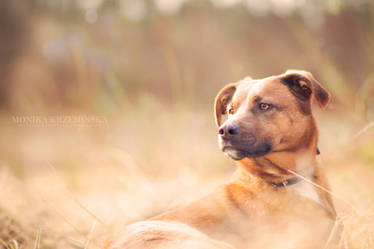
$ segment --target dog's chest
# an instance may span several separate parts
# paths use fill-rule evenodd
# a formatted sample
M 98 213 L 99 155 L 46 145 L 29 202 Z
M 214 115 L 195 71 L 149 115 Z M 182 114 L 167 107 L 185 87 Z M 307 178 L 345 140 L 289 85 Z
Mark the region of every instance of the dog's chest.
M 311 200 L 323 206 L 324 206 L 315 188 L 311 183 L 304 181 L 300 181 L 300 182 L 294 185 L 288 187 L 295 193 L 295 194 L 301 197 L 306 199 Z

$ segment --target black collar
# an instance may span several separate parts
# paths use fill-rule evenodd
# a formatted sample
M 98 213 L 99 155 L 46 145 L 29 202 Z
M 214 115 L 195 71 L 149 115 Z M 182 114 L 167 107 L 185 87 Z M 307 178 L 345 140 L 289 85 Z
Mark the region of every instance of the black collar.
M 294 177 L 287 179 L 281 182 L 267 182 L 271 185 L 275 187 L 284 187 L 298 183 L 301 179 L 298 177 Z

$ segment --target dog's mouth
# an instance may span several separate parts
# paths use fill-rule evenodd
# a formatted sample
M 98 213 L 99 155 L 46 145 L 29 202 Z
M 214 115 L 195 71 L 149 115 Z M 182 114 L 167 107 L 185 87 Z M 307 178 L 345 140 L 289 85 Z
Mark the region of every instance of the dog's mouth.
M 240 160 L 247 157 L 250 158 L 263 156 L 271 152 L 272 148 L 272 146 L 268 144 L 264 144 L 262 145 L 257 147 L 250 150 L 248 149 L 237 148 L 233 146 L 224 146 L 222 149 L 223 153 L 228 156 L 234 160 Z

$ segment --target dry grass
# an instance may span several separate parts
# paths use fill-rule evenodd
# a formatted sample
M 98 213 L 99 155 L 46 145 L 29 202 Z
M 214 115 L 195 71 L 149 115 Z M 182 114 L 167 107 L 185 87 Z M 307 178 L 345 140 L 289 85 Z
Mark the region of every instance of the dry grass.
M 319 112 L 322 161 L 330 181 L 340 219 L 345 224 L 342 243 L 353 249 L 374 249 L 374 126 L 359 119 L 372 119 L 373 115 L 373 25 L 370 18 L 374 5 L 352 4 L 337 13 L 326 11 L 320 18 L 312 13 L 323 5 L 310 9 L 309 3 L 296 12 L 314 15 L 311 23 L 300 22 L 299 15 L 281 16 L 274 15 L 262 16 L 250 15 L 239 6 L 221 11 L 199 1 L 190 1 L 189 7 L 173 17 L 151 12 L 151 18 L 145 22 L 131 22 L 122 16 L 116 4 L 103 5 L 99 12 L 96 24 L 84 22 L 85 10 L 63 9 L 69 5 L 55 1 L 30 1 L 29 6 L 4 1 L 5 6 L 20 10 L 7 13 L 1 23 L 6 33 L 2 48 L 16 53 L 2 59 L 3 71 L 0 81 L 0 100 L 7 99 L 7 105 L 1 106 L 6 113 L 0 113 L 1 132 L 0 153 L 0 248 L 65 248 L 100 249 L 106 239 L 132 221 L 145 219 L 160 212 L 199 198 L 227 180 L 235 167 L 218 149 L 212 113 L 207 111 L 216 91 L 224 84 L 248 74 L 256 78 L 282 72 L 288 68 L 302 68 L 312 71 L 334 96 L 334 105 L 350 112 L 329 111 L 325 114 Z M 19 127 L 12 118 L 13 113 L 39 113 L 56 111 L 61 115 L 69 115 L 68 110 L 80 108 L 107 115 L 108 124 L 97 127 L 39 127 Z M 318 22 L 321 18 L 327 21 L 318 27 Z M 273 34 L 277 39 L 269 39 L 269 34 Z
M 1 146 L 12 153 L 5 154 L 1 163 L 0 177 L 2 208 L 17 221 L 1 222 L 1 238 L 5 241 L 16 240 L 24 248 L 101 248 L 106 239 L 132 221 L 145 219 L 150 216 L 193 200 L 209 192 L 217 185 L 227 180 L 234 168 L 233 163 L 220 152 L 216 145 L 215 130 L 211 116 L 206 113 L 194 113 L 183 110 L 172 112 L 161 110 L 158 115 L 148 115 L 153 110 L 141 110 L 133 119 L 129 117 L 110 119 L 107 127 L 85 128 L 21 128 L 11 122 L 4 132 L 6 139 L 1 141 Z M 344 243 L 353 249 L 365 249 L 374 248 L 374 197 L 374 169 L 372 163 L 361 156 L 361 151 L 368 146 L 372 146 L 373 133 L 370 129 L 361 134 L 361 139 L 350 142 L 359 129 L 346 119 L 337 123 L 338 115 L 331 120 L 331 112 L 328 117 L 320 116 L 321 124 L 321 145 L 322 157 L 335 197 L 340 219 L 344 224 Z M 338 136 L 343 130 L 346 137 Z

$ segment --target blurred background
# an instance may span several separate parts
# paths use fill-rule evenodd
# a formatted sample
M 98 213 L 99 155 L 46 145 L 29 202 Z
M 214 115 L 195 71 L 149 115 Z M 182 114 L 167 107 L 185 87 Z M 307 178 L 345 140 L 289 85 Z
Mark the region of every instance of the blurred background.
M 369 0 L 101 0 L 6 0 L 0 2 L 0 247 L 13 248 L 101 248 L 105 240 L 130 222 L 146 218 L 200 197 L 212 191 L 215 186 L 228 180 L 236 166 L 218 150 L 213 114 L 213 101 L 216 94 L 225 84 L 239 80 L 248 75 L 255 79 L 282 73 L 291 68 L 310 71 L 334 95 L 328 110 L 314 109 L 319 122 L 321 159 L 329 178 L 338 210 L 346 226 L 345 237 L 352 248 L 374 248 L 374 3 Z

